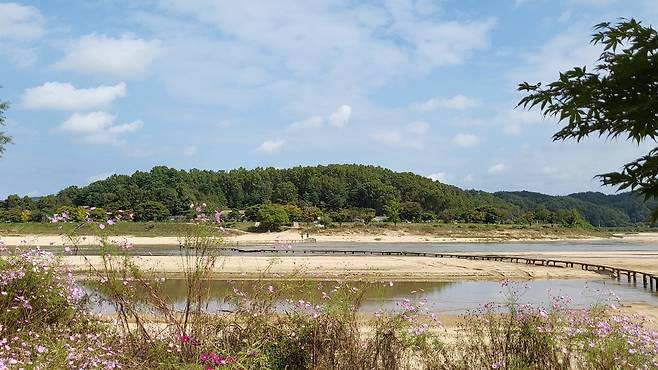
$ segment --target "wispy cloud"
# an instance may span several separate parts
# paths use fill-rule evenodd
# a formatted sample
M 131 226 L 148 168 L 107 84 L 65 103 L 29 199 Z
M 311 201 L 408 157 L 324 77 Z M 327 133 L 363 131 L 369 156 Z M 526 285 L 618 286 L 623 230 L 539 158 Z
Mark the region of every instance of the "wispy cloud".
M 29 40 L 39 38 L 44 34 L 43 27 L 44 20 L 39 10 L 35 7 L 22 5 L 15 3 L 0 3 L 0 39 Z
M 507 166 L 503 163 L 498 163 L 493 165 L 488 168 L 488 173 L 492 174 L 493 175 L 497 175 L 502 173 L 506 171 L 507 170 Z
M 461 95 L 457 95 L 450 98 L 443 98 L 437 97 L 426 100 L 421 102 L 417 102 L 412 104 L 412 108 L 421 111 L 432 111 L 440 109 L 445 109 L 462 110 L 470 108 L 475 106 L 478 104 L 477 100 Z
M 288 126 L 288 129 L 294 131 L 306 129 L 318 128 L 322 127 L 324 120 L 323 116 L 314 116 L 307 119 L 301 121 L 297 121 L 292 123 Z
M 266 140 L 260 145 L 256 148 L 256 151 L 261 152 L 268 154 L 273 154 L 279 152 L 283 146 L 285 142 L 284 140 Z
M 90 34 L 80 38 L 71 44 L 65 56 L 54 65 L 59 69 L 68 70 L 81 73 L 118 76 L 125 77 L 143 74 L 147 68 L 163 52 L 160 40 L 146 40 L 127 35 L 117 38 L 110 37 L 104 35 Z
M 430 127 L 428 123 L 421 121 L 410 122 L 406 127 L 406 130 L 411 133 L 419 135 L 428 133 L 430 129 Z
M 351 106 L 347 105 L 342 105 L 334 112 L 330 115 L 328 120 L 331 125 L 335 127 L 341 127 L 347 125 L 349 122 L 352 114 L 352 110 Z
M 100 86 L 93 88 L 87 88 L 77 89 L 71 83 L 53 82 L 46 82 L 43 85 L 26 89 L 21 100 L 21 106 L 26 109 L 80 110 L 84 110 L 102 108 L 107 106 L 116 99 L 125 96 L 126 92 L 126 84 L 122 82 L 112 86 Z
M 132 132 L 139 130 L 143 127 L 143 123 L 140 119 L 129 123 L 119 124 L 115 123 L 116 116 L 100 111 L 83 114 L 75 113 L 60 125 L 61 130 L 80 135 L 83 142 L 97 144 L 121 144 L 120 136 Z
M 453 137 L 452 142 L 459 147 L 468 148 L 476 146 L 482 141 L 479 137 L 475 135 L 462 133 L 459 133 Z

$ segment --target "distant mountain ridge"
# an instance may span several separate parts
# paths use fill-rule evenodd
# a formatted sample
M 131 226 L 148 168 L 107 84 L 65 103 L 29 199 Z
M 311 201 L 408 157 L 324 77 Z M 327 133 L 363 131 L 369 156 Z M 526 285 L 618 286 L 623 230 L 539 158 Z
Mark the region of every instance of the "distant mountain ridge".
M 626 226 L 636 224 L 646 223 L 649 218 L 652 209 L 658 206 L 658 202 L 654 201 L 646 203 L 638 196 L 630 192 L 609 195 L 598 192 L 585 192 L 575 193 L 564 196 L 553 196 L 535 192 L 523 191 L 501 191 L 492 193 L 497 197 L 513 204 L 524 210 L 531 210 L 543 205 L 549 210 L 554 211 L 561 209 L 575 209 L 591 224 L 595 226 Z

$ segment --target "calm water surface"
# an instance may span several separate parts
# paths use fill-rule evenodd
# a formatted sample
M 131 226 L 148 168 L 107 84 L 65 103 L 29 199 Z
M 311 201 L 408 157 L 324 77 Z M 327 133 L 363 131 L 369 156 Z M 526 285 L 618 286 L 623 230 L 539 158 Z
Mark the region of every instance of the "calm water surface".
M 610 239 L 612 240 L 594 241 L 540 242 L 488 243 L 383 243 L 376 242 L 370 243 L 325 242 L 314 244 L 296 244 L 291 246 L 270 244 L 242 246 L 238 247 L 245 250 L 254 249 L 270 249 L 277 248 L 284 251 L 290 248 L 298 253 L 306 250 L 328 249 L 339 251 L 359 250 L 364 251 L 397 251 L 437 253 L 441 252 L 448 253 L 467 253 L 471 252 L 486 253 L 544 252 L 594 252 L 601 251 L 612 252 L 616 251 L 637 252 L 658 252 L 658 244 L 625 242 L 620 240 Z M 130 252 L 136 255 L 151 255 L 158 256 L 177 255 L 181 252 L 177 246 L 165 245 L 138 246 Z M 80 253 L 91 255 L 100 254 L 100 249 L 96 247 L 80 247 Z M 60 246 L 53 246 L 44 248 L 58 254 L 62 254 L 64 249 Z M 236 255 L 238 252 L 226 252 L 225 255 Z M 293 255 L 281 253 L 280 256 Z M 258 253 L 251 253 L 248 255 L 258 255 Z
M 403 299 L 426 300 L 426 308 L 433 312 L 450 315 L 461 314 L 489 302 L 504 304 L 509 296 L 509 288 L 503 288 L 499 282 L 480 281 L 424 282 L 403 281 L 397 282 L 382 281 L 373 283 L 356 282 L 349 284 L 364 292 L 363 312 L 374 312 L 381 309 L 392 311 L 401 309 L 399 304 Z M 615 296 L 623 302 L 638 302 L 655 305 L 658 310 L 658 294 L 636 288 L 631 285 L 603 279 L 590 281 L 580 280 L 535 280 L 526 282 L 520 281 L 512 284 L 521 294 L 520 302 L 548 306 L 552 296 L 566 296 L 573 299 L 573 307 L 582 308 L 599 303 L 610 302 Z M 318 303 L 322 301 L 322 292 L 330 292 L 336 285 L 336 281 L 300 282 L 273 282 L 274 289 L 287 299 L 308 301 Z M 269 283 L 246 281 L 235 282 L 220 280 L 215 280 L 208 286 L 211 297 L 208 307 L 209 312 L 229 309 L 233 306 L 224 299 L 232 294 L 234 288 L 244 291 L 261 290 L 265 295 Z M 178 309 L 182 309 L 185 295 L 185 281 L 178 279 L 168 279 L 162 285 L 163 292 Z M 109 312 L 112 308 L 100 302 L 97 309 L 101 312 Z

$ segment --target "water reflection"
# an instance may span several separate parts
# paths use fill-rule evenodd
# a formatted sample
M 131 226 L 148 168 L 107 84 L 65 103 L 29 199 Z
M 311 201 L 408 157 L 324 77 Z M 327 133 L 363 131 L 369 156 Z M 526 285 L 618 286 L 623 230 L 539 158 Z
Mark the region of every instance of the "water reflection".
M 461 314 L 489 302 L 501 304 L 506 303 L 508 292 L 498 282 L 484 281 L 428 282 L 401 281 L 397 282 L 382 281 L 373 283 L 359 282 L 350 282 L 350 287 L 354 287 L 363 293 L 361 312 L 374 312 L 379 310 L 394 311 L 401 309 L 399 303 L 406 298 L 417 300 L 426 300 L 426 308 L 433 312 L 445 314 Z M 582 280 L 537 280 L 517 283 L 522 292 L 521 303 L 549 306 L 551 297 L 562 295 L 573 298 L 573 307 L 586 307 L 609 300 L 613 294 L 625 302 L 642 302 L 658 306 L 658 294 L 646 292 L 626 284 L 621 284 L 613 280 L 586 281 Z M 329 293 L 336 285 L 336 281 L 304 281 L 270 282 L 213 280 L 203 288 L 204 292 L 208 292 L 210 299 L 206 308 L 209 313 L 235 309 L 229 297 L 234 297 L 235 291 L 244 292 L 251 296 L 256 292 L 260 292 L 261 296 L 266 295 L 270 284 L 280 299 L 274 307 L 279 310 L 286 308 L 285 299 L 307 301 L 317 304 L 322 302 L 322 292 Z M 182 310 L 187 292 L 186 283 L 181 279 L 169 279 L 159 285 L 159 288 L 177 310 Z M 107 313 L 112 311 L 112 307 L 102 302 L 97 302 L 96 311 Z

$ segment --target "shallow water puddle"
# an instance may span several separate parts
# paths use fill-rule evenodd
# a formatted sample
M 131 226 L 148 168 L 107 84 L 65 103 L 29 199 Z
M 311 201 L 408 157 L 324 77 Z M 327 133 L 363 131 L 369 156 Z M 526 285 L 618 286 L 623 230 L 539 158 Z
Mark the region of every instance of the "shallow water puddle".
M 502 305 L 509 300 L 510 289 L 516 291 L 520 303 L 527 303 L 535 305 L 550 306 L 552 297 L 562 296 L 571 297 L 573 308 L 584 308 L 597 304 L 622 302 L 643 303 L 658 307 L 658 294 L 649 292 L 625 283 L 620 283 L 614 280 L 534 280 L 515 282 L 504 288 L 500 282 L 488 281 L 416 282 L 412 281 L 349 282 L 350 287 L 363 294 L 361 311 L 369 313 L 381 310 L 390 311 L 400 311 L 403 299 L 410 299 L 417 302 L 423 301 L 426 310 L 441 314 L 456 315 L 465 313 L 469 310 L 476 309 L 489 302 Z M 328 294 L 337 285 L 337 281 L 302 281 L 270 282 L 213 280 L 204 289 L 210 296 L 206 310 L 212 312 L 231 310 L 234 306 L 227 298 L 235 295 L 236 291 L 251 294 L 257 290 L 262 297 L 272 294 L 279 298 L 275 308 L 281 310 L 285 307 L 286 300 L 296 302 L 300 300 L 318 304 L 323 301 L 323 293 Z M 161 291 L 178 310 L 183 310 L 186 292 L 186 282 L 182 279 L 168 279 L 159 284 Z M 113 311 L 112 307 L 98 298 L 97 293 L 94 300 L 95 310 L 101 313 L 109 313 Z M 273 293 L 268 293 L 271 285 Z

